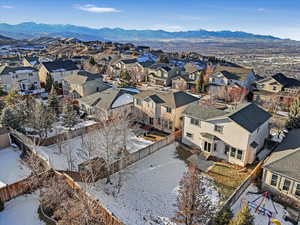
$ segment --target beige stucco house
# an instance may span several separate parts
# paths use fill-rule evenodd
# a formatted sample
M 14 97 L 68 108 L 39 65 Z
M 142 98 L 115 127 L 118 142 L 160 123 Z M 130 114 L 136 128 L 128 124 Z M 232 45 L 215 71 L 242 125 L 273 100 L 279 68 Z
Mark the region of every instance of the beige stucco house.
M 38 72 L 35 68 L 31 67 L 5 67 L 0 74 L 0 80 L 3 91 L 8 92 L 13 89 L 20 91 L 36 90 L 41 88 L 39 79 Z
M 128 112 L 133 109 L 133 95 L 137 93 L 135 93 L 118 88 L 113 87 L 93 94 L 79 99 L 78 100 L 80 108 L 85 112 L 90 115 L 96 116 L 100 115 L 103 116 L 103 115 L 107 117 L 107 119 L 115 114 L 119 113 Z
M 148 73 L 147 77 L 147 81 L 155 85 L 164 86 L 171 86 L 172 82 L 172 79 L 180 74 L 180 69 L 179 67 L 171 66 L 163 64 L 152 64 L 148 69 L 147 73 Z
M 263 188 L 276 194 L 282 197 L 283 200 L 286 200 L 291 203 L 295 203 L 300 208 L 300 129 L 296 129 L 290 131 L 285 138 L 266 161 L 263 166 L 263 173 L 262 184 Z
M 244 104 L 230 111 L 219 110 L 211 107 L 200 105 L 191 105 L 183 112 L 184 122 L 182 142 L 190 146 L 195 147 L 207 154 L 237 165 L 245 166 L 254 162 L 257 154 L 263 147 L 265 142 L 269 135 L 269 122 L 271 115 L 255 104 Z
M 147 125 L 151 126 L 159 130 L 169 133 L 182 128 L 182 113 L 188 105 L 197 103 L 199 99 L 191 95 L 181 91 L 176 92 L 168 91 L 167 92 L 151 90 L 147 90 L 140 93 L 134 96 L 134 105 L 137 110 L 143 114 L 143 123 Z
M 44 83 L 46 82 L 47 76 L 48 75 L 50 75 L 53 79 L 53 81 L 58 83 L 61 84 L 64 77 L 74 74 L 76 74 L 79 72 L 79 68 L 77 67 L 76 63 L 70 60 L 57 60 L 55 61 L 49 62 L 45 62 L 41 63 L 41 66 L 39 70 L 39 77 L 41 82 Z
M 278 93 L 282 91 L 287 92 L 292 94 L 296 94 L 299 92 L 300 88 L 300 81 L 296 79 L 287 77 L 283 74 L 279 73 L 272 76 L 261 80 L 256 83 L 258 91 L 259 90 L 274 93 Z
M 84 71 L 80 71 L 76 74 L 69 75 L 63 78 L 63 91 L 64 95 L 68 95 L 73 97 L 74 98 L 79 98 L 87 96 L 104 90 L 110 88 L 109 84 L 104 83 L 100 74 L 92 74 L 88 72 Z

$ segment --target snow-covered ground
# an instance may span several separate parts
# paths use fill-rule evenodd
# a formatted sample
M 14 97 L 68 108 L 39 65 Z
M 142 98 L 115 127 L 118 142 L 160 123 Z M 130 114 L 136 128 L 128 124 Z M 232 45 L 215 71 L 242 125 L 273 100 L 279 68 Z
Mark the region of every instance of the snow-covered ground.
M 23 164 L 20 158 L 20 156 L 21 152 L 16 148 L 10 147 L 0 151 L 0 186 L 4 186 L 4 184 L 11 184 L 23 179 L 29 176 L 31 173 L 30 169 Z
M 37 153 L 43 158 L 47 160 L 54 169 L 61 170 L 78 170 L 77 166 L 88 159 L 84 157 L 83 150 L 82 137 L 81 136 L 65 141 L 62 145 L 62 152 L 59 151 L 57 144 L 49 146 L 41 146 L 36 149 Z M 153 142 L 138 137 L 131 131 L 128 136 L 127 146 L 128 152 L 134 152 L 139 150 L 149 145 L 153 144 Z M 86 140 L 93 139 L 100 143 L 102 138 L 103 138 L 99 132 L 94 131 L 87 134 L 90 137 L 85 137 Z M 71 169 L 69 165 L 70 159 L 75 167 Z M 116 145 L 116 151 L 120 146 Z M 97 152 L 95 156 L 99 156 L 99 152 Z M 103 149 L 103 156 L 105 156 L 105 152 Z M 99 151 L 102 148 L 98 148 Z M 121 141 L 117 143 L 121 143 Z
M 45 225 L 45 223 L 41 221 L 38 217 L 38 213 L 37 212 L 39 204 L 39 198 L 37 194 L 33 193 L 29 195 L 24 195 L 11 200 L 5 203 L 5 207 L 4 211 L 0 212 L 0 225 Z
M 246 190 L 236 203 L 233 205 L 232 210 L 235 216 L 241 208 L 245 202 L 252 202 L 260 196 L 261 195 L 253 194 L 246 194 L 250 191 L 255 193 L 259 192 L 258 188 L 253 184 L 251 184 Z M 292 225 L 291 223 L 284 221 L 283 216 L 288 214 L 287 213 L 287 212 L 282 205 L 279 204 L 274 202 L 276 210 L 275 209 L 274 208 L 271 200 L 267 200 L 262 205 L 264 208 L 272 212 L 273 216 L 274 214 L 273 219 L 276 219 L 280 221 L 282 225 Z M 269 223 L 269 217 L 262 214 L 263 213 L 255 212 L 256 211 L 253 207 L 249 207 L 253 216 L 254 216 L 255 220 L 255 225 L 268 225 Z M 258 199 L 260 200 L 255 201 L 255 204 L 259 204 L 261 202 L 262 198 Z M 250 203 L 250 205 L 254 206 L 255 205 Z M 277 211 L 278 213 L 275 212 Z
M 123 222 L 129 225 L 133 224 L 138 225 L 163 224 L 169 224 L 170 220 L 175 214 L 176 209 L 174 205 L 177 199 L 179 183 L 187 168 L 185 163 L 176 157 L 176 143 L 173 143 L 152 154 L 152 155 L 136 163 L 123 171 L 123 182 L 119 193 L 114 198 L 112 194 L 117 189 L 115 185 L 106 184 L 106 179 L 97 182 L 93 187 L 86 190 L 96 197 L 106 207 Z M 219 195 L 214 187 L 208 186 L 206 191 L 214 203 L 219 203 Z M 114 184 L 116 180 L 120 177 L 119 174 L 114 174 L 112 178 Z M 83 188 L 86 185 L 82 184 Z

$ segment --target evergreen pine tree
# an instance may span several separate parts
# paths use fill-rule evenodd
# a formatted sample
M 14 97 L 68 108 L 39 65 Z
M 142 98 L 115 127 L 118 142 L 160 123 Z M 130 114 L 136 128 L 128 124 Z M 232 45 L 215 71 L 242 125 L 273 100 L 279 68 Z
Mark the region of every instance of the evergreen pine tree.
M 77 114 L 75 110 L 74 110 L 72 105 L 71 104 L 67 104 L 67 105 L 64 110 L 64 114 L 63 119 L 64 126 L 65 126 L 70 129 L 78 122 Z
M 52 77 L 51 74 L 47 73 L 45 87 L 46 92 L 50 92 L 52 88 L 54 82 Z
M 247 204 L 246 206 L 243 207 L 237 215 L 237 216 L 230 221 L 229 225 L 254 225 L 254 217 L 252 216 L 249 208 Z
M 0 198 L 0 212 L 4 210 L 4 203 Z
M 7 127 L 18 130 L 20 130 L 21 124 L 20 126 L 21 121 L 19 121 L 18 117 L 12 108 L 8 107 L 5 107 L 2 112 L 0 119 L 1 125 Z
M 96 62 L 94 58 L 95 57 L 91 57 L 89 61 L 89 62 L 92 66 L 96 65 Z
M 228 207 L 224 208 L 221 212 L 220 211 L 216 218 L 215 221 L 215 225 L 228 225 L 233 216 L 233 214 L 230 208 Z
M 54 111 L 57 116 L 59 115 L 59 98 L 58 98 L 56 90 L 55 91 L 54 87 L 52 87 L 48 100 L 49 106 L 50 109 Z
M 298 96 L 294 101 L 290 107 L 289 115 L 288 120 L 286 126 L 289 129 L 300 128 L 300 96 Z

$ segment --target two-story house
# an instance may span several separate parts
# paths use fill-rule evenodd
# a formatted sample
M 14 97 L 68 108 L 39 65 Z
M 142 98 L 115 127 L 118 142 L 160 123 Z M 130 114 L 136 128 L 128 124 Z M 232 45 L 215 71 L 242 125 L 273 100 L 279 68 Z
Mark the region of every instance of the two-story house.
M 13 89 L 20 91 L 24 91 L 40 89 L 41 88 L 39 79 L 38 72 L 35 68 L 31 67 L 5 67 L 0 74 L 0 80 L 3 90 L 3 91 L 8 92 Z
M 127 112 L 133 109 L 133 96 L 137 93 L 122 89 L 112 87 L 114 88 L 109 88 L 100 92 L 97 92 L 91 95 L 78 99 L 79 104 L 80 108 L 88 114 L 91 115 L 103 114 L 107 116 L 111 116 L 115 113 L 119 113 L 125 111 L 125 109 Z
M 263 166 L 263 173 L 262 184 L 263 188 L 279 196 L 283 197 L 282 200 L 288 200 L 288 203 L 294 203 L 300 208 L 300 129 L 290 130 L 283 142 L 279 144 L 269 158 L 268 157 Z
M 164 64 L 153 64 L 148 68 L 148 72 L 147 81 L 148 81 L 153 84 L 163 86 L 171 86 L 172 82 L 172 78 L 179 75 L 180 73 L 180 68 L 175 66 L 171 66 Z
M 99 74 L 92 74 L 88 72 L 81 70 L 83 71 L 80 71 L 76 74 L 70 75 L 63 78 L 63 91 L 64 95 L 69 95 L 73 97 L 74 98 L 79 98 L 87 96 L 93 94 L 97 92 L 100 92 L 111 87 L 111 86 L 105 83 L 102 79 L 103 77 Z
M 260 80 L 257 82 L 256 83 L 257 89 L 263 91 L 275 93 L 281 92 L 282 91 L 294 94 L 298 93 L 300 89 L 300 81 L 296 79 L 287 77 L 283 74 L 282 73 L 278 73 L 270 77 Z
M 49 75 L 52 77 L 53 81 L 58 83 L 61 84 L 64 77 L 65 77 L 72 74 L 76 74 L 79 72 L 79 68 L 77 67 L 76 63 L 70 60 L 54 60 L 56 61 L 49 62 L 45 62 L 41 63 L 41 66 L 39 70 L 39 76 L 40 80 L 42 83 L 46 83 L 47 76 Z
M 271 116 L 270 114 L 255 104 L 246 104 L 238 107 L 231 112 L 215 109 L 215 108 L 202 105 L 191 105 L 183 112 L 184 124 L 182 142 L 190 146 L 199 148 L 202 151 L 207 154 L 237 165 L 244 166 L 252 163 L 255 161 L 257 153 L 264 147 L 265 140 L 269 137 L 269 123 Z
M 175 92 L 167 91 L 169 92 L 158 91 L 152 90 L 148 90 L 140 93 L 134 96 L 134 105 L 137 110 L 143 114 L 143 123 L 165 132 L 170 133 L 177 129 L 181 129 L 182 125 L 182 113 L 188 105 L 197 103 L 199 99 L 191 95 L 181 91 Z
M 257 78 L 253 70 L 251 69 L 244 68 L 240 67 L 218 66 L 217 66 L 214 71 L 210 76 L 209 79 L 209 83 L 212 85 L 223 86 L 227 86 L 233 84 L 237 84 L 250 90 L 252 86 L 255 82 Z

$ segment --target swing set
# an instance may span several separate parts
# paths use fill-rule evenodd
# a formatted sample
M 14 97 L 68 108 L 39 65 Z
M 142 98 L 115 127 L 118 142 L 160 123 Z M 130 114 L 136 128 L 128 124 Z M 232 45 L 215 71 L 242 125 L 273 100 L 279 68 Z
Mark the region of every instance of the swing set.
M 254 212 L 268 217 L 269 219 L 268 225 L 281 225 L 281 222 L 277 219 L 275 219 L 275 217 L 278 213 L 278 212 L 272 199 L 270 192 L 247 192 L 247 195 L 259 195 L 257 198 L 252 201 L 243 200 L 244 203 L 247 203 L 250 208 L 254 210 Z M 267 209 L 266 206 L 266 204 L 270 201 L 271 201 L 273 209 Z

